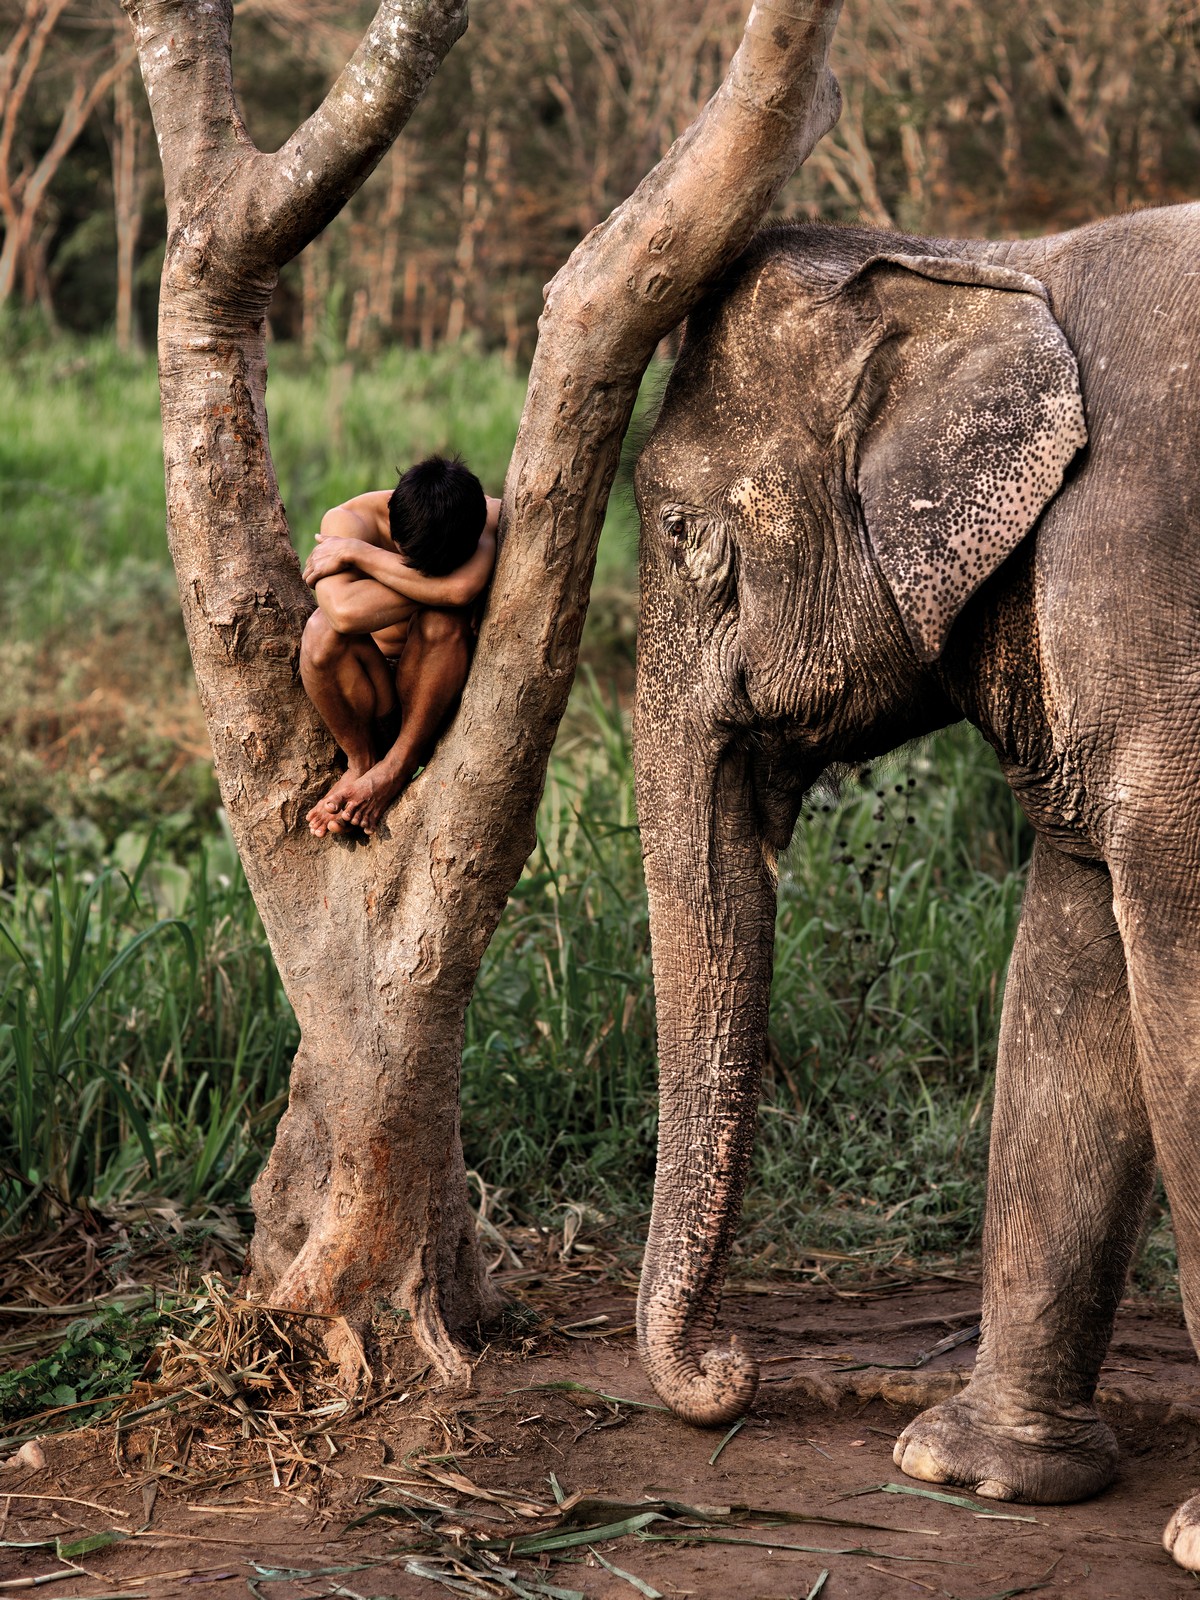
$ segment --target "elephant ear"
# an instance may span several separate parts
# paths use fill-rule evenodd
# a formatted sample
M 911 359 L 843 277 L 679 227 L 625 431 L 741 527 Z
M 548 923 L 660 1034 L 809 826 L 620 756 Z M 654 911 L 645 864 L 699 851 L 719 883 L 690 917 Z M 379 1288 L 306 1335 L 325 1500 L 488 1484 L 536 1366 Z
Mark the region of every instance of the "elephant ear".
M 850 280 L 872 297 L 887 334 L 870 360 L 863 393 L 876 403 L 857 451 L 857 484 L 868 536 L 919 658 L 931 662 L 942 652 L 952 623 L 969 597 L 1020 543 L 1061 484 L 1065 469 L 1087 438 L 1076 360 L 1050 310 L 1044 286 L 1028 275 L 997 266 L 942 258 L 887 255 L 871 258 Z

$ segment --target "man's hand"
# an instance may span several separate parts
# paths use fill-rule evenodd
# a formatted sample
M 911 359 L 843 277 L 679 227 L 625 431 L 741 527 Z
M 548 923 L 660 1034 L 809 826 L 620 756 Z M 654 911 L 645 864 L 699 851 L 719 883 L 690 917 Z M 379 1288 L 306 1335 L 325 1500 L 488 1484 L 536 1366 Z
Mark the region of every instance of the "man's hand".
M 307 560 L 303 573 L 304 582 L 314 587 L 321 580 L 349 570 L 362 571 L 358 555 L 365 547 L 365 542 L 355 538 L 318 535 L 319 541 Z

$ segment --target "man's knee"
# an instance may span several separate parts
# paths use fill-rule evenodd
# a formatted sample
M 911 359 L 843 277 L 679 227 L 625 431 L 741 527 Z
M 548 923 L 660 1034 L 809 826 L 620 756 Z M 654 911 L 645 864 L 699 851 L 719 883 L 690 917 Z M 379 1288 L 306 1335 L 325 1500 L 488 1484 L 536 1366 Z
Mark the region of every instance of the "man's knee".
M 301 662 L 319 669 L 331 665 L 343 655 L 347 647 L 347 639 L 336 631 L 319 607 L 311 615 L 306 624 L 302 638 L 301 653 Z
M 460 644 L 468 650 L 473 636 L 469 620 L 463 612 L 432 609 L 426 609 L 419 612 L 412 625 L 416 630 L 423 647 L 443 647 Z

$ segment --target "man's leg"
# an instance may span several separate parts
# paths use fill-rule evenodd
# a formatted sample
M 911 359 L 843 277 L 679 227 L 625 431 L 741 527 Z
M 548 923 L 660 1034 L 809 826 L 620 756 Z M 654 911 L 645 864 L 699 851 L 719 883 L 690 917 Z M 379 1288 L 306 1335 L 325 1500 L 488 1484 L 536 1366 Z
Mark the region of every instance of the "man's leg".
M 396 674 L 395 688 L 402 714 L 401 730 L 393 746 L 374 767 L 346 787 L 338 820 L 372 834 L 387 807 L 430 754 L 437 737 L 456 707 L 468 674 L 473 645 L 472 631 L 466 613 L 429 609 L 417 613 L 410 624 L 408 640 Z
M 393 711 L 396 701 L 393 666 L 382 654 L 369 635 L 339 634 L 318 608 L 309 619 L 303 636 L 300 661 L 302 680 L 307 693 L 330 732 L 347 757 L 348 771 L 307 815 L 310 829 L 318 837 L 346 830 L 338 816 L 349 786 L 372 769 L 376 756 L 372 741 L 372 723 Z

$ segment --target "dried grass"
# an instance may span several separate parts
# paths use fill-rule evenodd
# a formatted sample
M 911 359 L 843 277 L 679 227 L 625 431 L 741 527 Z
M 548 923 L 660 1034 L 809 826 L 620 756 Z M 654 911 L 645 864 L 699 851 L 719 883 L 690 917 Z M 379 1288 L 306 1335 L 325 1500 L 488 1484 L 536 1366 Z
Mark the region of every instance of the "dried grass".
M 86 1209 L 68 1209 L 51 1230 L 35 1225 L 10 1236 L 0 1236 L 0 1333 L 11 1329 L 15 1337 L 0 1342 L 0 1357 L 21 1352 L 26 1363 L 58 1343 L 64 1319 L 88 1316 L 118 1302 L 128 1308 L 151 1303 L 156 1295 L 186 1292 L 190 1277 L 214 1272 L 233 1277 L 244 1249 L 244 1237 L 232 1210 L 210 1205 L 189 1212 L 171 1200 L 149 1197 L 140 1201 L 110 1205 L 103 1214 Z M 181 1246 L 194 1258 L 185 1270 L 180 1263 Z
M 194 1488 L 269 1476 L 275 1488 L 290 1489 L 320 1476 L 339 1452 L 335 1437 L 377 1405 L 400 1396 L 401 1386 L 377 1382 L 357 1336 L 343 1318 L 288 1311 L 243 1299 L 218 1275 L 207 1274 L 200 1293 L 170 1315 L 174 1324 L 155 1353 L 156 1370 L 117 1408 L 114 1420 L 117 1459 L 122 1462 L 128 1440 L 153 1424 L 169 1424 L 173 1449 L 157 1470 Z M 349 1390 L 327 1350 L 326 1337 L 332 1331 L 359 1353 L 358 1385 Z M 201 1428 L 209 1451 L 220 1450 L 228 1457 L 226 1470 L 215 1474 L 191 1458 L 194 1438 Z M 414 1393 L 419 1371 L 404 1386 L 404 1400 Z

